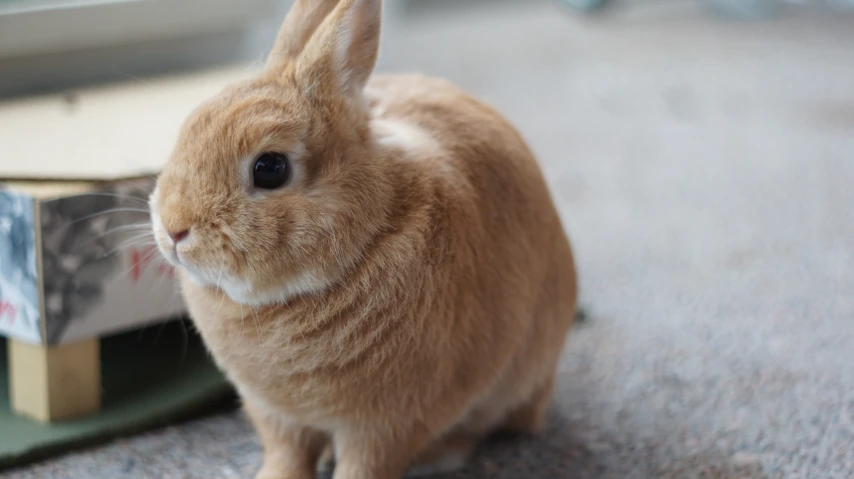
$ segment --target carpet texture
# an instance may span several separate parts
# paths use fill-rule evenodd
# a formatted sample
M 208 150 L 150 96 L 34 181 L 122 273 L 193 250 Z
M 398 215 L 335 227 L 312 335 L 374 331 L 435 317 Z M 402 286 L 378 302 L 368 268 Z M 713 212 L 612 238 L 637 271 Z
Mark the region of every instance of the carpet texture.
M 484 446 L 470 467 L 448 479 L 615 478 L 854 478 L 854 153 L 854 22 L 851 18 L 807 15 L 754 24 L 724 23 L 704 14 L 694 2 L 639 2 L 586 22 L 546 1 L 484 3 L 456 10 L 424 9 L 419 15 L 390 21 L 381 69 L 419 70 L 448 77 L 495 104 L 522 129 L 543 163 L 578 256 L 584 304 L 590 318 L 572 333 L 561 367 L 550 428 L 539 438 Z M 253 432 L 238 412 L 175 427 L 9 473 L 8 478 L 249 478 L 260 465 L 261 453 Z

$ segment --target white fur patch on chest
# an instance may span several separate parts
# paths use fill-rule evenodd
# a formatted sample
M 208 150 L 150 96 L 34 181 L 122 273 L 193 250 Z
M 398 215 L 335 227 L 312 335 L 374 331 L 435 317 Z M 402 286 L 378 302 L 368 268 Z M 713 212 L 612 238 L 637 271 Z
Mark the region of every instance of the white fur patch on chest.
M 249 283 L 242 281 L 234 281 L 224 277 L 220 282 L 219 287 L 235 302 L 252 306 L 285 302 L 297 296 L 316 293 L 328 287 L 328 282 L 312 272 L 305 271 L 289 279 L 273 290 L 265 292 L 256 291 Z

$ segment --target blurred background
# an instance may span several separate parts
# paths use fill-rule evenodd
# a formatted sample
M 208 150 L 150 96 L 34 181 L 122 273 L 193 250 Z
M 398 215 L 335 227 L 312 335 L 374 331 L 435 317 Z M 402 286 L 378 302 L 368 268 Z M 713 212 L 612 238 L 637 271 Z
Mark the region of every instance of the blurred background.
M 279 0 L 0 0 L 0 93 L 11 94 L 30 92 L 208 66 L 225 63 L 257 60 L 263 57 L 290 2 Z M 778 21 L 783 18 L 822 15 L 833 16 L 854 10 L 854 0 L 453 0 L 390 0 L 385 3 L 391 20 L 423 23 L 436 15 L 487 17 L 502 15 L 527 17 L 547 8 L 550 16 L 560 16 L 564 22 L 593 19 L 599 24 L 635 28 L 656 25 L 669 30 L 697 26 L 698 16 L 713 15 L 719 19 Z M 511 31 L 519 49 L 545 35 L 545 31 Z M 386 47 L 424 36 L 418 33 L 409 34 L 404 30 L 387 32 Z M 390 55 L 390 67 L 399 58 Z M 573 35 L 569 22 L 566 35 Z
M 542 437 L 521 444 L 488 446 L 469 469 L 454 477 L 548 478 L 849 478 L 854 476 L 854 182 L 854 0 L 389 0 L 379 71 L 419 71 L 448 78 L 494 105 L 519 127 L 539 157 L 577 253 L 586 316 L 571 337 L 562 366 L 552 424 Z M 290 2 L 281 0 L 0 0 L 0 93 L 10 101 L 37 95 L 56 96 L 102 84 L 145 82 L 159 75 L 262 62 Z M 13 477 L 249 477 L 260 463 L 260 450 L 250 427 L 239 414 L 230 412 L 21 470 Z

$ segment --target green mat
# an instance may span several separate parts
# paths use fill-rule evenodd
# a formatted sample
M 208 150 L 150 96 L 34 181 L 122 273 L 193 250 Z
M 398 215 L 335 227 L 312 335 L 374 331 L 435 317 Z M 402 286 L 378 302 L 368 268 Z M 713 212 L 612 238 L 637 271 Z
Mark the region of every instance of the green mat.
M 103 408 L 98 414 L 76 420 L 50 425 L 45 425 L 12 415 L 9 404 L 7 355 L 5 341 L 0 340 L 0 470 L 80 447 L 89 446 L 118 437 L 165 425 L 219 408 L 235 405 L 233 391 L 210 359 L 199 337 L 191 331 L 190 325 L 175 321 L 170 323 L 103 339 L 101 343 Z

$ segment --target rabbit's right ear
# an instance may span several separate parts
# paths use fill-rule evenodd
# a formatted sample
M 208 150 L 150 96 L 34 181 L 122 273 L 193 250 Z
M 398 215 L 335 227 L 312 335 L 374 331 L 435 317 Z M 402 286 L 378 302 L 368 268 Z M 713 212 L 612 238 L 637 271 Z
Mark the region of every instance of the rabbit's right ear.
M 337 6 L 322 23 L 306 45 L 297 62 L 296 77 L 301 83 L 306 93 L 327 96 L 350 97 L 357 104 L 361 103 L 364 88 L 376 65 L 378 57 L 382 15 L 382 0 L 341 0 Z
M 296 0 L 284 21 L 279 31 L 273 48 L 267 59 L 267 68 L 278 66 L 287 61 L 296 59 L 301 53 L 311 37 L 319 26 L 339 2 L 339 0 Z

